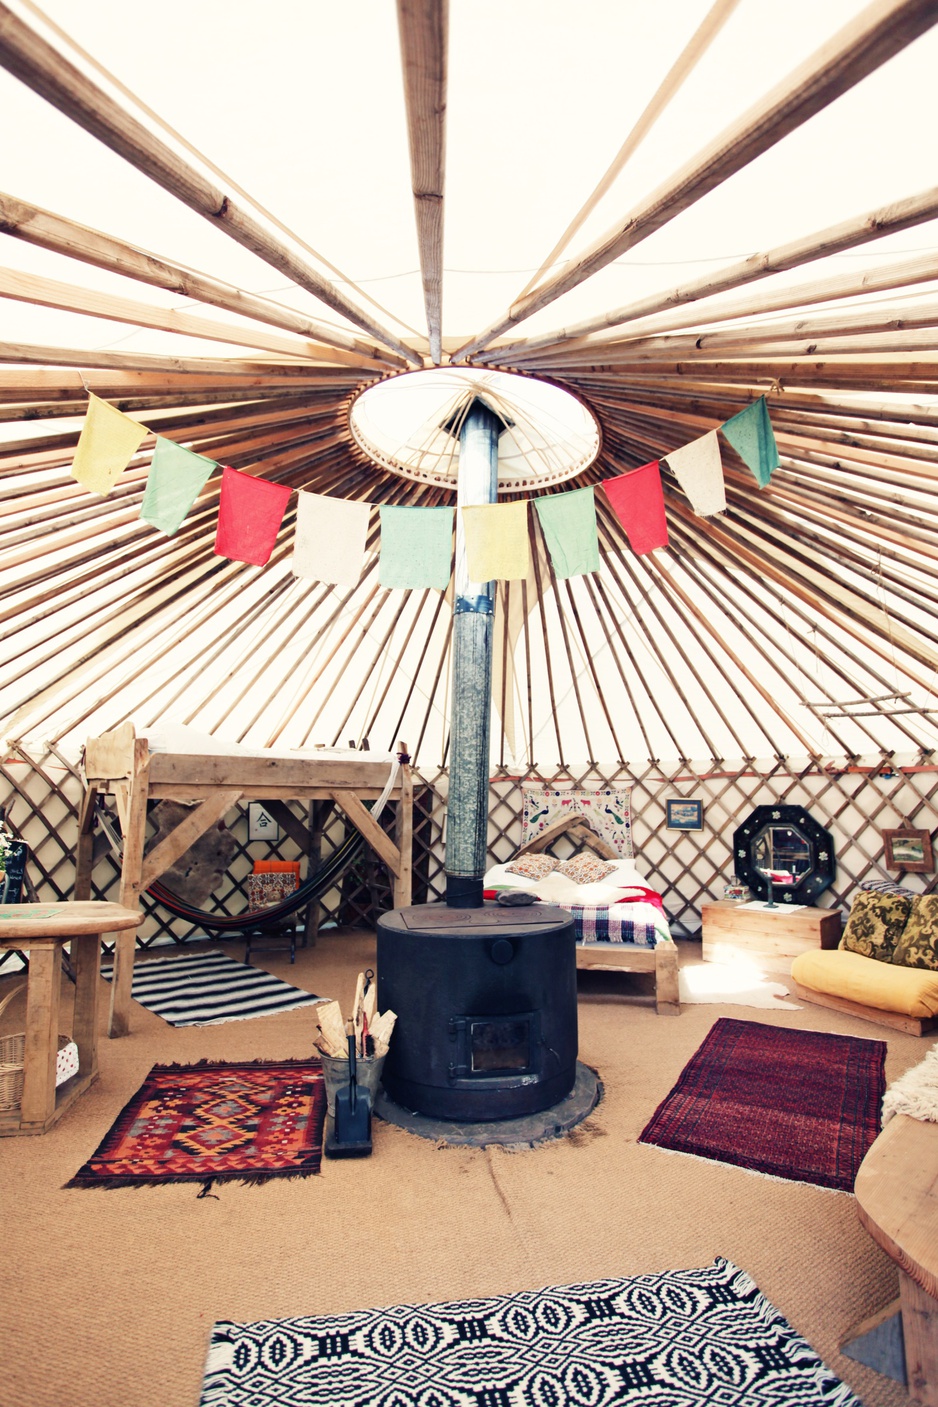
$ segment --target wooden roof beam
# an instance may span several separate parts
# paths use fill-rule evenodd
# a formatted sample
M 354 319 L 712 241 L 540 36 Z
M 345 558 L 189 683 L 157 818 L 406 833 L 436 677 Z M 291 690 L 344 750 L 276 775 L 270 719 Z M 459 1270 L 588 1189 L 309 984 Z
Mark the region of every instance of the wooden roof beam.
M 159 307 L 115 295 L 87 289 L 9 268 L 0 267 L 0 297 L 35 305 L 171 333 L 265 351 L 274 355 L 361 368 L 374 366 L 374 359 L 316 342 L 303 342 L 285 338 L 258 328 L 206 319 L 189 312 Z
M 27 364 L 49 367 L 67 367 L 158 372 L 184 373 L 221 378 L 228 376 L 258 376 L 268 384 L 279 379 L 308 380 L 314 387 L 316 368 L 307 362 L 251 361 L 238 359 L 178 357 L 130 352 L 114 352 L 0 342 L 0 363 Z
M 406 366 L 405 360 L 370 342 L 261 296 L 244 291 L 202 273 L 196 272 L 101 232 L 4 193 L 0 192 L 0 232 L 25 242 L 140 282 L 286 330 L 384 365 Z
M 445 164 L 445 123 L 447 90 L 448 0 L 398 0 L 397 7 L 407 117 L 411 172 L 431 361 L 438 366 L 442 359 L 443 221 Z
M 457 351 L 452 360 L 464 361 L 523 320 L 572 289 L 642 241 L 810 119 L 938 22 L 938 11 L 933 0 L 875 0 L 820 49 L 616 225 L 583 254 L 514 305 L 503 316 Z
M 361 310 L 325 277 L 274 237 L 272 233 L 148 129 L 19 18 L 0 0 L 0 64 L 26 85 L 188 207 L 345 318 L 414 365 L 423 365 L 421 356 Z
M 518 296 L 522 298 L 537 285 L 542 276 L 549 270 L 602 199 L 683 83 L 706 52 L 738 4 L 740 0 L 716 0 L 704 19 L 680 54 L 640 116 L 597 186 Z
M 668 310 L 710 298 L 733 289 L 859 246 L 938 217 L 938 189 L 937 185 L 913 196 L 852 218 L 766 252 L 758 253 L 690 282 L 539 336 L 493 347 L 475 356 L 472 360 L 488 364 L 577 339 Z M 706 321 L 712 314 L 695 314 L 700 321 Z M 765 306 L 771 307 L 771 293 Z M 843 275 L 844 281 L 857 276 Z

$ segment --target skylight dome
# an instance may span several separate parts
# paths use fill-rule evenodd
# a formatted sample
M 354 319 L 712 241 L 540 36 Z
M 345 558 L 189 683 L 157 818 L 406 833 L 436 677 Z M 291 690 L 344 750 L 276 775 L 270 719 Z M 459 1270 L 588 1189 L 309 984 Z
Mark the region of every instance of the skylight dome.
M 365 390 L 352 404 L 349 428 L 361 449 L 383 467 L 418 482 L 455 487 L 458 462 L 458 428 L 468 408 L 477 396 L 486 402 L 508 427 L 499 440 L 499 492 L 515 492 L 557 485 L 576 476 L 594 461 L 602 444 L 597 422 L 581 400 L 558 386 L 533 378 L 498 371 L 447 367 L 395 376 Z

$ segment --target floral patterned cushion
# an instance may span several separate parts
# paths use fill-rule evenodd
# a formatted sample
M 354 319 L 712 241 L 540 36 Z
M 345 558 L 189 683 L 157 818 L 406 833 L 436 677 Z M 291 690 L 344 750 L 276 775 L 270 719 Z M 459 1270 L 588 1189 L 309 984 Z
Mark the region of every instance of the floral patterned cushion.
M 594 855 L 583 852 L 558 865 L 557 873 L 578 884 L 586 884 L 600 882 L 617 869 L 617 861 L 605 861 Z
M 516 874 L 522 877 L 536 880 L 544 878 L 558 868 L 559 862 L 556 858 L 543 854 L 528 854 L 516 857 L 506 868 L 509 873 Z
M 904 930 L 891 959 L 893 963 L 914 968 L 938 970 L 938 895 L 918 895 L 911 902 L 911 910 Z
M 246 876 L 245 883 L 249 911 L 258 912 L 266 908 L 273 907 L 285 901 L 298 887 L 297 876 L 291 872 L 259 873 Z
M 862 891 L 855 896 L 840 945 L 844 949 L 885 962 L 895 961 L 894 951 L 904 932 L 913 900 L 906 895 L 889 894 L 867 891 Z

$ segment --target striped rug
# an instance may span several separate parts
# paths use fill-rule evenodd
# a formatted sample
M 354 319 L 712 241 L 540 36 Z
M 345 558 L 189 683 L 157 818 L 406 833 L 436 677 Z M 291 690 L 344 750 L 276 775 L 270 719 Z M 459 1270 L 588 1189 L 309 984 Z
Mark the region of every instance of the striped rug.
M 158 958 L 135 964 L 131 993 L 135 1000 L 173 1026 L 210 1025 L 288 1011 L 304 1005 L 319 1003 L 328 999 L 301 990 L 259 969 L 234 960 L 222 953 L 212 952 L 182 957 Z M 101 975 L 107 980 L 111 979 L 113 964 L 102 964 Z

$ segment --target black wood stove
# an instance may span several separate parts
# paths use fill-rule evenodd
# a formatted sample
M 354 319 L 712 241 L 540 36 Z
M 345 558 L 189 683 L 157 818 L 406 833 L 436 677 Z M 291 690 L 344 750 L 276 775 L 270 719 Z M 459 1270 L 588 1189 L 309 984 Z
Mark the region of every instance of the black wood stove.
M 477 908 L 455 909 L 442 903 L 399 909 L 382 916 L 377 923 L 378 1007 L 395 1011 L 399 1017 L 382 1075 L 387 1096 L 403 1108 L 434 1118 L 471 1122 L 519 1118 L 551 1107 L 569 1095 L 576 1078 L 577 1028 L 574 918 L 563 909 L 541 905 L 508 909 L 491 902 Z

